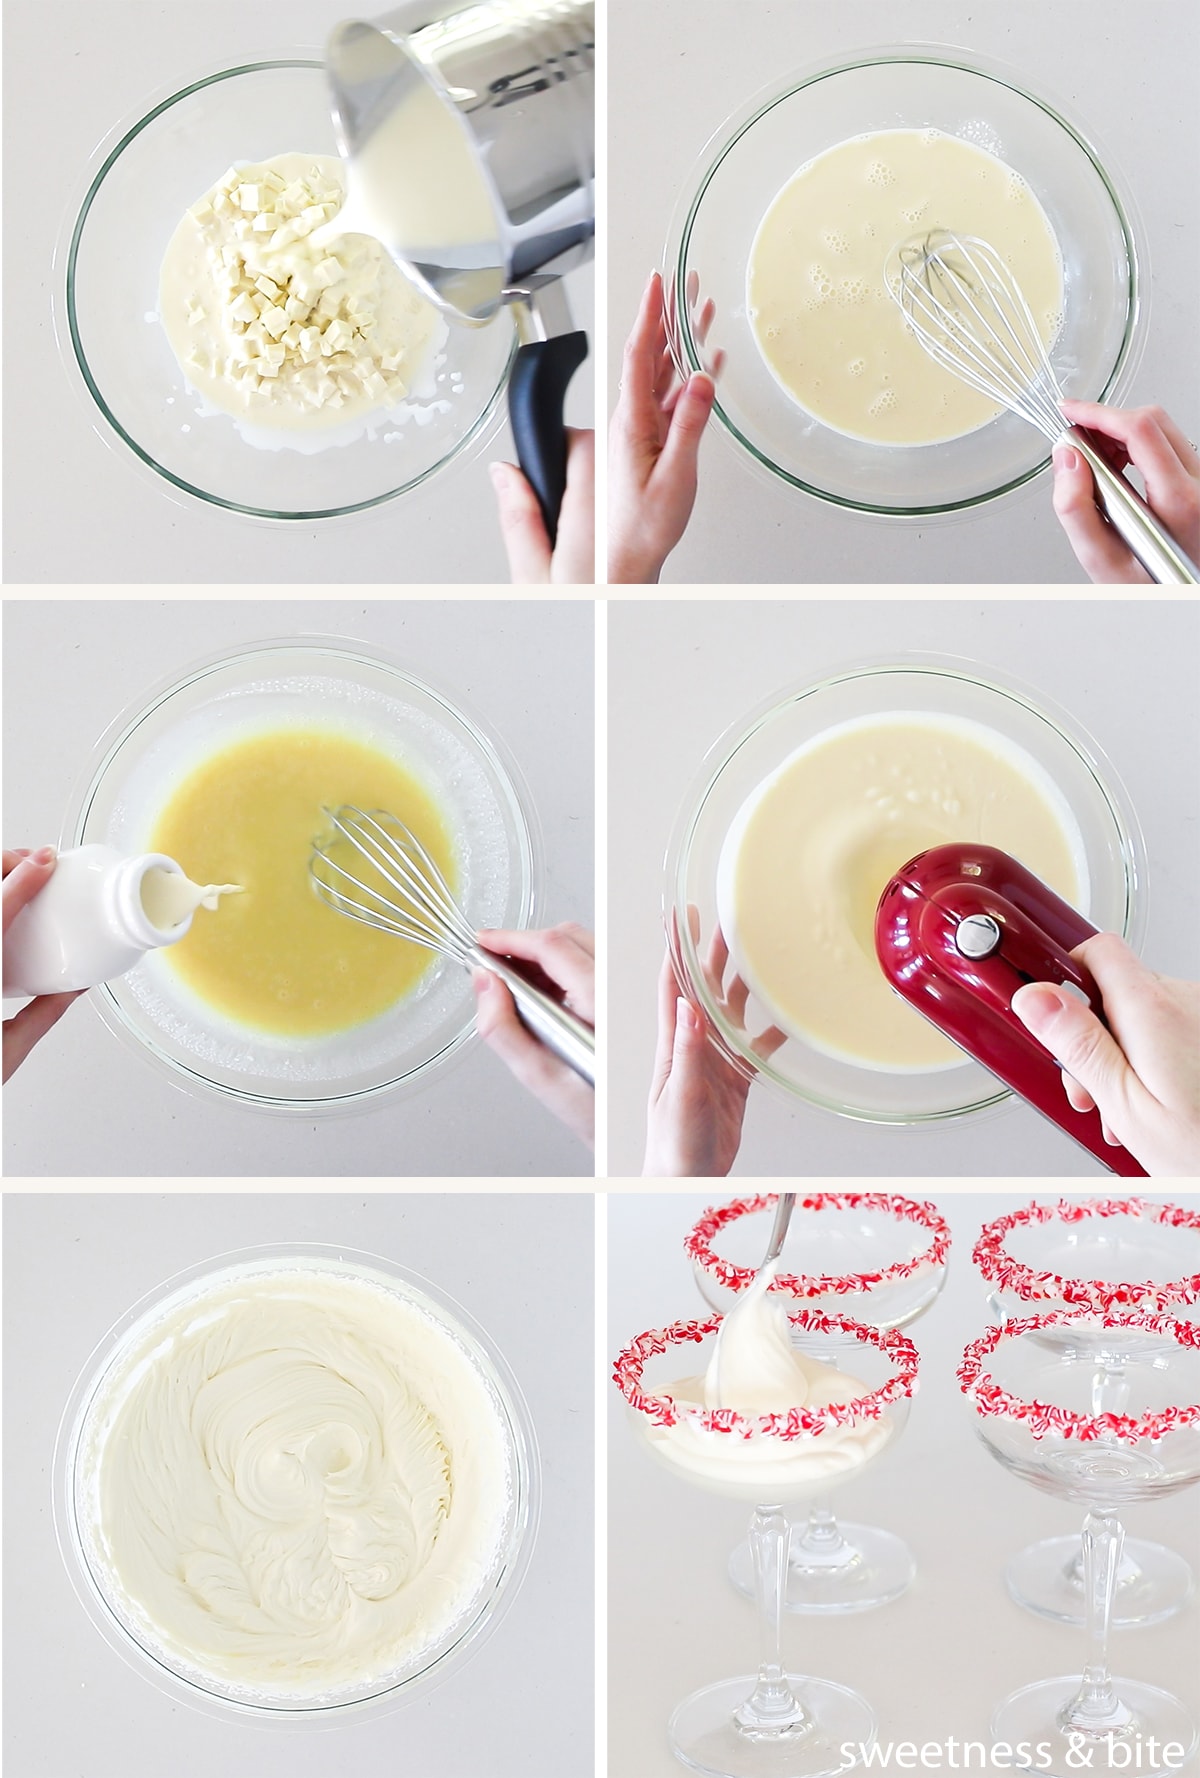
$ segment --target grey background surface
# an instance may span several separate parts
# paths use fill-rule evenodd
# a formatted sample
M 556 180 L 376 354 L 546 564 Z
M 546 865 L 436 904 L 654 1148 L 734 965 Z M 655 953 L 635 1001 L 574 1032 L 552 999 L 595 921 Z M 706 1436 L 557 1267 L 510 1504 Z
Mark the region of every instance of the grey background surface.
M 508 573 L 486 464 L 516 457 L 508 426 L 408 495 L 354 519 L 314 525 L 252 521 L 186 497 L 139 463 L 70 382 L 56 347 L 51 308 L 55 244 L 94 150 L 116 124 L 141 116 L 145 101 L 218 68 L 291 51 L 317 51 L 346 10 L 333 0 L 295 0 L 284 10 L 266 0 L 207 0 L 191 8 L 170 0 L 64 0 L 59 7 L 11 6 L 5 16 L 4 96 L 5 100 L 5 581 L 10 583 L 441 583 L 507 581 Z M 594 358 L 578 371 L 569 392 L 567 418 L 574 425 L 593 424 Z M 590 265 L 570 274 L 567 284 L 576 324 L 593 333 L 593 277 Z
M 1180 170 L 1195 159 L 1195 70 L 1200 52 L 1200 13 L 1162 0 L 1139 6 L 1135 26 L 1121 0 L 1009 0 L 1003 7 L 949 0 L 846 0 L 839 6 L 798 5 L 784 0 L 656 0 L 652 6 L 617 0 L 610 9 L 610 407 L 615 404 L 622 345 L 651 267 L 661 265 L 669 217 L 709 136 L 762 88 L 831 55 L 898 41 L 947 43 L 1003 60 L 1074 111 L 1126 178 L 1143 219 L 1153 277 L 1147 348 L 1128 403 L 1160 402 L 1193 440 L 1200 435 L 1200 357 L 1196 345 L 1193 294 L 1200 271 L 1195 206 L 1183 194 Z M 702 447 L 699 496 L 688 534 L 669 560 L 663 579 L 681 582 L 1076 582 L 1085 580 L 1052 514 L 1048 473 L 1006 500 L 959 522 L 924 526 L 855 517 L 759 476 L 719 425 L 712 425 Z
M 919 1568 L 911 1589 L 886 1607 L 842 1617 L 784 1616 L 783 1650 L 790 1672 L 812 1673 L 860 1690 L 877 1712 L 879 1741 L 987 1740 L 990 1712 L 1007 1692 L 1034 1680 L 1082 1670 L 1083 1632 L 1042 1621 L 1011 1603 L 1002 1580 L 1003 1563 L 1029 1542 L 1078 1530 L 1083 1512 L 1013 1478 L 983 1449 L 953 1373 L 964 1346 L 989 1324 L 984 1285 L 969 1259 L 980 1225 L 1028 1198 L 914 1188 L 912 1196 L 932 1196 L 951 1225 L 954 1243 L 943 1296 L 907 1330 L 921 1354 L 919 1392 L 898 1443 L 867 1474 L 838 1490 L 833 1507 L 844 1520 L 887 1528 L 907 1540 Z M 754 1608 L 734 1592 L 724 1573 L 728 1554 L 745 1532 L 747 1509 L 686 1485 L 641 1449 L 617 1389 L 609 1388 L 609 1770 L 614 1778 L 669 1778 L 680 1769 L 666 1747 L 666 1722 L 675 1705 L 701 1685 L 754 1670 L 758 1649 Z M 612 1357 L 635 1335 L 705 1309 L 681 1247 L 689 1226 L 719 1194 L 611 1195 L 608 1200 L 609 1352 Z M 1195 1713 L 1200 1707 L 1200 1606 L 1194 1598 L 1182 1614 L 1160 1626 L 1115 1632 L 1112 1645 L 1114 1671 L 1173 1690 Z M 1127 1533 L 1165 1543 L 1200 1565 L 1200 1519 L 1195 1487 L 1168 1500 L 1128 1510 Z M 1200 1208 L 1200 1197 L 1171 1192 L 1167 1200 Z
M 609 603 L 609 680 L 610 1174 L 640 1171 L 646 1099 L 654 1050 L 656 981 L 663 948 L 661 917 L 664 854 L 677 814 L 709 748 L 727 727 L 780 689 L 814 679 L 833 666 L 912 651 L 957 655 L 1006 672 L 1067 710 L 1096 740 L 1125 784 L 1144 831 L 1148 854 L 1148 926 L 1143 955 L 1160 971 L 1194 980 L 1200 964 L 1195 888 L 1200 861 L 1200 774 L 1194 717 L 1200 614 L 1192 602 L 817 601 Z M 751 1090 L 738 1174 L 1099 1175 L 1098 1162 L 1029 1107 L 1018 1102 L 983 1118 L 926 1130 L 875 1127 L 832 1116 L 757 1086 Z
M 57 843 L 73 785 L 101 734 L 126 706 L 195 660 L 251 640 L 298 634 L 350 637 L 379 647 L 466 701 L 513 755 L 527 780 L 542 827 L 547 878 L 541 921 L 591 920 L 593 901 L 593 609 L 590 603 L 509 601 L 268 602 L 216 599 L 178 603 L 8 600 L 4 608 L 5 831 L 8 845 Z M 523 1091 L 494 1056 L 477 1042 L 420 1092 L 359 1115 L 318 1121 L 275 1117 L 190 1094 L 115 1037 L 86 998 L 40 1044 L 4 1090 L 5 1172 L 9 1175 L 591 1175 L 593 1161 L 584 1146 Z
M 4 1202 L 5 1292 L 5 1772 L 9 1778 L 314 1778 L 334 1771 L 369 1778 L 586 1778 L 593 1771 L 593 1199 L 541 1194 L 228 1197 L 8 1194 Z M 542 1453 L 543 1517 L 529 1573 L 503 1622 L 463 1665 L 401 1710 L 319 1731 L 209 1717 L 164 1695 L 111 1649 L 86 1617 L 59 1558 L 51 1511 L 51 1458 L 60 1416 L 77 1376 L 105 1331 L 145 1293 L 179 1270 L 240 1246 L 315 1240 L 379 1253 L 422 1275 L 462 1303 L 504 1354 L 528 1400 Z M 531 1267 L 534 1251 L 554 1262 Z

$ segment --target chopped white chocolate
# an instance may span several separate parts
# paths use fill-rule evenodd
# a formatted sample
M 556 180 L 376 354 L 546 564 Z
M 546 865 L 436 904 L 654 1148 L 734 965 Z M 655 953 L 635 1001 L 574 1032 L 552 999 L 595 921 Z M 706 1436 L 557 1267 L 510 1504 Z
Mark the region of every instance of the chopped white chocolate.
M 314 248 L 308 237 L 341 208 L 340 163 L 287 154 L 271 162 L 231 168 L 219 183 L 189 208 L 169 247 L 161 280 L 160 313 L 188 381 L 220 408 L 273 426 L 315 428 L 401 401 L 444 328 L 434 310 L 410 288 L 376 241 L 352 234 Z

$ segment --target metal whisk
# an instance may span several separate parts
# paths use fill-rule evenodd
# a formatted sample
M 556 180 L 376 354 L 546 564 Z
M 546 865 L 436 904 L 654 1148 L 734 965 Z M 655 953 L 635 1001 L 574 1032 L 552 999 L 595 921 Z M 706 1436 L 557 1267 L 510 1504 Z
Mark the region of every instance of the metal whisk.
M 1039 329 L 1018 282 L 994 248 L 977 237 L 936 230 L 898 249 L 898 272 L 889 287 L 919 341 L 931 358 L 989 399 L 1000 404 L 1039 429 L 1054 444 L 1065 441 L 1081 453 L 1091 469 L 1101 510 L 1155 582 L 1162 584 L 1198 584 L 1200 571 L 1169 535 L 1134 489 L 1101 453 L 1087 432 L 1066 423 L 1058 405 L 1064 399 Z
M 504 958 L 482 948 L 435 861 L 409 827 L 385 811 L 366 812 L 352 804 L 323 812 L 334 830 L 328 838 L 314 841 L 309 870 L 318 895 L 330 907 L 345 916 L 453 959 L 466 968 L 485 968 L 508 986 L 523 1024 L 586 1081 L 595 1083 L 594 1032 L 556 997 L 552 984 L 540 985 L 541 971 L 519 959 Z M 339 840 L 347 842 L 386 886 L 377 888 L 329 855 Z

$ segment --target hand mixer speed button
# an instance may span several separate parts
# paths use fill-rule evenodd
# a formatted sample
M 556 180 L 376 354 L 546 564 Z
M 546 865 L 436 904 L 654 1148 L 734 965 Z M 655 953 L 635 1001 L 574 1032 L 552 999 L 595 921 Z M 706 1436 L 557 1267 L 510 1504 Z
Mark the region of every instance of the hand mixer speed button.
M 997 922 L 990 916 L 983 914 L 973 914 L 960 921 L 955 932 L 955 943 L 961 954 L 972 960 L 982 959 L 990 955 L 1000 943 L 1001 931 Z

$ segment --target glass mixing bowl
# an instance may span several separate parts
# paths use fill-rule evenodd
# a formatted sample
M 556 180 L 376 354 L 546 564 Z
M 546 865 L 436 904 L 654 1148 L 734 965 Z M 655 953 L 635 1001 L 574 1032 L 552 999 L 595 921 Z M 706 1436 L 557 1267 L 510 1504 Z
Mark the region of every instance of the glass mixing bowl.
M 168 242 L 185 213 L 235 162 L 254 162 L 292 151 L 338 157 L 322 62 L 296 58 L 223 69 L 163 96 L 134 121 L 120 125 L 101 146 L 88 170 L 86 191 L 68 218 L 58 253 L 56 329 L 67 370 L 134 456 L 173 488 L 222 508 L 266 519 L 310 521 L 372 509 L 419 485 L 489 431 L 496 420 L 516 340 L 511 317 L 504 311 L 487 327 L 453 326 L 424 384 L 397 417 L 382 410 L 368 434 L 306 454 L 295 448 L 263 448 L 246 440 L 230 415 L 205 408 L 188 387 L 157 314 L 159 271 Z
M 1080 398 L 1117 401 L 1130 384 L 1145 331 L 1148 279 L 1144 244 L 1130 195 L 1112 165 L 1081 127 L 1004 65 L 946 46 L 910 44 L 874 48 L 802 71 L 762 92 L 732 115 L 704 147 L 672 217 L 664 259 L 673 353 L 683 375 L 707 365 L 715 348 L 724 353 L 715 410 L 725 432 L 770 478 L 847 509 L 897 517 L 966 511 L 1017 488 L 1048 466 L 1047 444 L 1035 429 L 1007 412 L 966 437 L 922 447 L 882 446 L 849 438 L 816 420 L 785 394 L 760 354 L 747 315 L 746 276 L 751 248 L 764 214 L 780 190 L 807 160 L 844 140 L 883 129 L 935 128 L 989 150 L 1022 175 L 1041 203 L 1060 245 L 1064 276 L 1064 321 L 1051 355 L 1065 393 Z M 715 304 L 716 315 L 706 349 L 698 318 L 705 300 Z
M 541 890 L 540 844 L 530 798 L 514 762 L 477 722 L 441 692 L 384 657 L 334 638 L 267 642 L 198 663 L 118 718 L 98 744 L 63 828 L 62 847 L 104 842 L 127 854 L 145 852 L 157 815 L 184 775 L 213 752 L 264 729 L 318 723 L 331 725 L 397 758 L 428 788 L 442 811 L 455 846 L 460 901 L 473 927 L 516 928 L 530 925 Z M 183 1084 L 263 1109 L 306 1114 L 346 1111 L 367 1105 L 385 1093 L 415 1086 L 461 1050 L 474 1032 L 474 998 L 466 971 L 439 958 L 411 995 L 365 1025 L 320 1038 L 283 1038 L 257 1033 L 223 1018 L 187 990 L 162 951 L 155 951 L 129 973 L 93 991 L 104 1021 Z
M 681 988 L 706 1010 L 713 1041 L 740 1073 L 768 1081 L 791 1097 L 858 1119 L 897 1126 L 934 1123 L 997 1105 L 1010 1096 L 993 1075 L 965 1056 L 961 1064 L 927 1072 L 887 1073 L 839 1059 L 794 1036 L 766 1060 L 754 1048 L 755 1034 L 771 1027 L 773 1018 L 751 992 L 740 1019 L 713 977 L 709 950 L 718 927 L 718 866 L 727 835 L 750 794 L 800 746 L 840 722 L 886 712 L 913 711 L 970 719 L 989 727 L 1024 749 L 1051 779 L 1072 812 L 1081 838 L 1089 892 L 1083 912 L 1096 928 L 1118 932 L 1136 946 L 1145 922 L 1144 849 L 1137 820 L 1124 788 L 1103 753 L 1080 725 L 1042 697 L 968 663 L 914 655 L 883 663 L 863 663 L 777 694 L 731 727 L 710 751 L 678 818 L 667 855 L 664 909 L 672 954 Z
M 452 1297 L 419 1275 L 379 1256 L 317 1243 L 297 1243 L 281 1247 L 248 1248 L 212 1258 L 179 1273 L 142 1297 L 105 1335 L 84 1366 L 63 1412 L 53 1461 L 53 1509 L 57 1539 L 71 1582 L 91 1621 L 123 1659 L 173 1697 L 212 1714 L 314 1725 L 394 1707 L 438 1681 L 493 1631 L 517 1593 L 531 1559 L 540 1512 L 541 1478 L 535 1427 L 518 1382 L 491 1338 Z M 103 1462 L 110 1391 L 158 1325 L 220 1285 L 283 1275 L 333 1276 L 361 1281 L 395 1297 L 426 1319 L 465 1355 L 486 1390 L 505 1450 L 507 1510 L 475 1590 L 464 1610 L 404 1666 L 374 1679 L 315 1696 L 273 1696 L 199 1670 L 157 1642 L 147 1621 L 131 1610 L 109 1569 L 96 1529 L 95 1506 L 98 1468 Z

